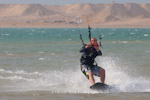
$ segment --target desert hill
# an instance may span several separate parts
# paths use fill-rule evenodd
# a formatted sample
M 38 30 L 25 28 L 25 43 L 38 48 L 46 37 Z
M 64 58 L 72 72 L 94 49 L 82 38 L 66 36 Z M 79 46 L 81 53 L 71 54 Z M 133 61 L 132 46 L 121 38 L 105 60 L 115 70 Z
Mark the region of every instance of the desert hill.
M 16 24 L 23 23 L 32 24 L 37 23 L 56 24 L 73 24 L 77 23 L 78 20 L 80 25 L 81 24 L 87 24 L 87 21 L 92 24 L 114 25 L 149 25 L 148 22 L 150 22 L 150 4 L 137 4 L 133 3 L 125 4 L 119 4 L 115 3 L 117 4 L 73 4 L 57 6 L 53 5 L 30 4 L 12 4 L 14 5 L 8 4 L 0 4 L 0 22 L 6 24 Z

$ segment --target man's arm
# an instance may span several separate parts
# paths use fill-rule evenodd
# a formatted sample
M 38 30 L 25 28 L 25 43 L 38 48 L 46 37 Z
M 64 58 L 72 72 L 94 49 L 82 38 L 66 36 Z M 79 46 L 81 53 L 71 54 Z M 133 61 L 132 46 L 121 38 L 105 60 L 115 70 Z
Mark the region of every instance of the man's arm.
M 92 46 L 91 43 L 89 43 L 84 47 L 87 48 L 88 48 Z
M 86 44 L 84 45 L 83 46 L 79 51 L 80 52 L 85 52 L 86 47 L 85 49 L 86 45 Z
M 96 49 L 99 56 L 102 56 L 102 53 L 100 49 L 99 50 L 99 45 L 95 45 L 94 48 Z
M 99 56 L 102 56 L 102 53 L 100 49 L 98 52 L 97 52 Z

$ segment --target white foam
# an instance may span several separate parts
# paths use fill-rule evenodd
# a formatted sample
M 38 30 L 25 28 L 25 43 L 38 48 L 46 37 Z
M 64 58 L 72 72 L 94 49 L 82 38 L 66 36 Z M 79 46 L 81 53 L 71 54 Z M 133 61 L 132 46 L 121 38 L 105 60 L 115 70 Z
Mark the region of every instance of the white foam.
M 138 29 L 135 29 L 135 31 L 138 31 Z
M 5 33 L 1 34 L 1 35 L 5 36 L 9 36 L 11 34 Z
M 14 71 L 6 70 L 1 68 L 0 71 L 1 73 L 10 74 L 14 74 L 27 75 L 41 75 L 41 73 L 37 72 L 31 72 L 31 73 L 21 70 Z
M 39 60 L 45 60 L 47 58 L 39 58 Z
M 145 37 L 149 36 L 149 34 L 144 34 Z
M 72 69 L 56 70 L 48 70 L 44 72 L 38 73 L 40 72 L 29 72 L 31 73 L 21 70 L 13 71 L 3 70 L 5 69 L 0 69 L 0 71 L 2 74 L 6 74 L 9 76 L 2 75 L 0 78 L 1 79 L 7 79 L 15 83 L 10 85 L 13 86 L 14 84 L 14 89 L 16 92 L 16 85 L 19 92 L 20 91 L 32 91 L 36 90 L 49 91 L 57 93 L 90 93 L 88 94 L 98 93 L 98 91 L 93 91 L 89 89 L 89 88 L 91 84 L 89 81 L 83 74 L 80 70 L 80 66 L 76 66 L 76 69 Z M 119 58 L 109 57 L 103 56 L 105 57 L 100 57 L 100 59 L 96 59 L 99 65 L 105 69 L 106 71 L 106 83 L 112 86 L 113 87 L 111 91 L 108 92 L 150 92 L 150 83 L 149 79 L 146 79 L 142 77 L 137 76 L 137 77 L 130 76 L 127 72 L 127 70 L 131 70 L 130 66 L 125 66 L 123 62 L 125 61 Z M 100 79 L 97 77 L 95 77 L 96 82 L 98 82 Z
M 41 54 L 46 53 L 42 51 L 41 51 L 37 52 Z
M 147 53 L 150 53 L 150 51 L 146 50 L 148 51 L 144 51 Z
M 55 53 L 51 53 L 52 54 L 49 54 L 53 56 L 57 54 Z
M 117 41 L 120 43 L 130 43 L 127 41 Z
M 20 80 L 29 81 L 33 81 L 34 79 L 25 78 L 21 76 L 19 76 L 15 75 L 17 76 L 4 77 L 0 76 L 0 79 L 8 80 L 15 81 L 13 80 L 17 81 Z
M 36 87 L 36 89 L 43 89 L 49 91 L 60 93 L 90 93 L 91 90 L 88 87 L 90 86 L 89 82 L 85 77 L 80 71 L 80 70 L 75 71 L 69 70 L 65 70 L 67 71 L 56 71 L 46 72 L 42 74 L 44 75 L 40 78 L 36 80 L 31 84 L 29 85 L 34 85 L 30 87 Z
M 1 71 L 3 74 L 0 78 L 0 79 L 7 80 L 11 81 L 13 84 L 11 84 L 11 87 L 15 87 L 11 90 L 12 89 L 7 89 L 10 91 L 25 91 L 43 90 L 60 93 L 91 93 L 88 91 L 92 91 L 88 88 L 90 86 L 89 82 L 83 74 L 81 72 L 79 67 L 78 70 L 74 71 L 75 70 L 70 70 L 66 69 L 65 71 L 59 71 L 55 70 L 44 72 L 39 74 L 39 72 L 34 72 L 30 73 L 23 71 L 20 70 L 16 71 L 10 71 L 2 69 L 0 69 L 0 73 Z M 16 86 L 17 86 L 17 90 L 16 90 Z
M 9 56 L 13 56 L 15 54 L 9 53 L 5 55 Z
M 129 34 L 133 35 L 137 34 L 132 32 Z
M 150 91 L 150 82 L 149 80 L 139 76 L 135 77 L 130 76 L 127 72 L 130 72 L 127 70 L 131 70 L 132 69 L 131 66 L 126 66 L 122 64 L 123 61 L 122 60 L 118 58 L 114 58 L 114 59 L 111 57 L 101 57 L 103 58 L 99 59 L 99 65 L 101 65 L 106 71 L 106 83 L 107 83 L 113 86 L 114 88 L 113 92 L 150 92 L 149 89 Z

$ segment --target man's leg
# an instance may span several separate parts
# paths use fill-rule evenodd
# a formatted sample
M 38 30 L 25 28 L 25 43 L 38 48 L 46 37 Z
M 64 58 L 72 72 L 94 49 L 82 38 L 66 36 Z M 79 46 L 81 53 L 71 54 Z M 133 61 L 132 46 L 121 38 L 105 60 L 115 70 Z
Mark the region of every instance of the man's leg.
M 100 70 L 100 77 L 101 83 L 105 83 L 105 71 L 102 67 Z
M 95 83 L 95 79 L 94 81 L 93 73 L 91 72 L 89 72 L 89 79 L 93 86 Z

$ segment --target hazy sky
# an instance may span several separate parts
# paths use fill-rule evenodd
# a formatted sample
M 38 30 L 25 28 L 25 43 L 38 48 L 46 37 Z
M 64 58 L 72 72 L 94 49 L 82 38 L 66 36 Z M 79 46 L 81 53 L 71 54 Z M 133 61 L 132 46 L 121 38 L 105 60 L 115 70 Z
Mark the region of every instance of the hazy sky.
M 0 4 L 41 4 L 56 5 L 68 4 L 83 3 L 112 3 L 113 0 L 0 0 Z M 114 2 L 119 3 L 150 3 L 150 0 L 114 0 Z

